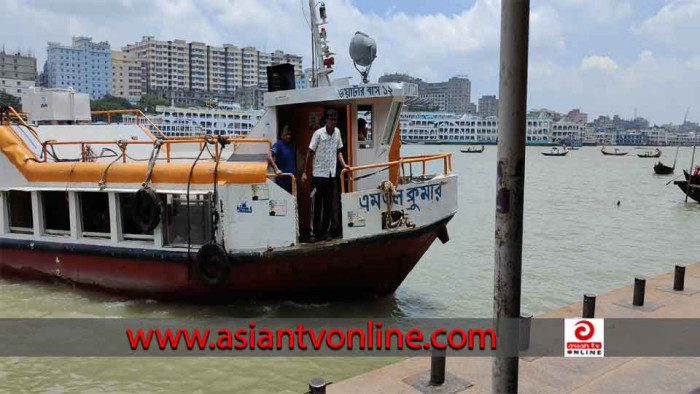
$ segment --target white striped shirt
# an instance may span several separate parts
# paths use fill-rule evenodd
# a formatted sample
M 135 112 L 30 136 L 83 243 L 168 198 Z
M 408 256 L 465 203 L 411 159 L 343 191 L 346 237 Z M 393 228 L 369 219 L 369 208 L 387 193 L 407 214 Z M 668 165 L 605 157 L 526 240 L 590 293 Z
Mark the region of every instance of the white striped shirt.
M 336 127 L 332 135 L 328 134 L 325 126 L 314 132 L 309 147 L 315 154 L 313 165 L 313 177 L 335 177 L 336 173 L 337 159 L 337 153 L 343 146 L 340 130 Z

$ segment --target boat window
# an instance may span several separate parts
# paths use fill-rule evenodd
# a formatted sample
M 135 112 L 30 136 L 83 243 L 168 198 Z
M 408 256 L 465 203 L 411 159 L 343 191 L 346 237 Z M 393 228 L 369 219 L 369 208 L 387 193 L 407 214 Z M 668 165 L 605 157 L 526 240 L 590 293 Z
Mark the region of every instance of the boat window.
M 78 194 L 81 213 L 83 237 L 110 238 L 110 221 L 108 193 L 88 192 Z
M 399 117 L 401 106 L 402 104 L 398 102 L 393 102 L 390 109 L 387 120 L 386 128 L 384 132 L 382 143 L 384 145 L 390 145 L 393 139 Z
M 47 191 L 40 194 L 43 207 L 45 233 L 52 235 L 70 235 L 70 219 L 69 210 L 68 193 L 64 191 Z
M 372 120 L 373 110 L 372 105 L 359 105 L 357 108 L 357 137 L 359 149 L 369 149 L 373 148 L 373 139 L 372 124 L 373 126 Z
M 186 195 L 173 195 L 168 197 L 168 203 L 165 216 L 165 244 L 172 246 L 187 246 L 188 242 L 188 227 L 190 230 L 190 241 L 192 245 L 202 245 L 211 239 L 211 224 L 212 220 L 211 209 L 211 201 L 208 195 L 190 195 L 189 208 L 190 221 L 189 226 L 187 222 L 188 208 Z
M 118 193 L 118 200 L 120 208 L 120 217 L 122 228 L 122 238 L 125 240 L 153 240 L 153 230 L 146 232 L 141 232 L 136 221 L 138 216 L 138 212 L 135 206 L 135 197 L 136 193 Z
M 10 228 L 10 232 L 17 233 L 33 234 L 33 214 L 31 196 L 31 192 L 17 191 L 12 190 L 8 192 L 9 200 L 8 206 L 9 210 Z

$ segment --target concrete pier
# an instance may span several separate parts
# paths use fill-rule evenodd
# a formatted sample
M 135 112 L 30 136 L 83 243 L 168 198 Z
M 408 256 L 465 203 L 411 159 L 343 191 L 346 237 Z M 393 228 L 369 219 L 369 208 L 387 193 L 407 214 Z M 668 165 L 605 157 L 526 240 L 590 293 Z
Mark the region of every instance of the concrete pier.
M 566 358 L 543 358 L 521 359 L 519 375 L 519 391 L 525 393 L 684 393 L 700 394 L 700 358 Z M 430 358 L 420 358 L 408 359 L 350 379 L 336 383 L 328 387 L 328 393 L 419 393 L 423 392 L 442 393 L 491 393 L 491 360 L 487 358 L 465 357 L 447 357 L 447 385 L 420 390 L 406 383 L 412 377 L 430 370 Z M 686 267 L 684 292 L 673 292 L 674 273 L 670 272 L 651 279 L 646 278 L 645 305 L 640 307 L 632 307 L 634 278 L 630 278 L 630 285 L 596 297 L 595 318 L 700 318 L 700 262 Z M 542 317 L 551 318 L 568 318 L 581 317 L 582 301 L 550 312 Z M 473 384 L 468 389 L 458 385 L 450 386 L 450 379 Z

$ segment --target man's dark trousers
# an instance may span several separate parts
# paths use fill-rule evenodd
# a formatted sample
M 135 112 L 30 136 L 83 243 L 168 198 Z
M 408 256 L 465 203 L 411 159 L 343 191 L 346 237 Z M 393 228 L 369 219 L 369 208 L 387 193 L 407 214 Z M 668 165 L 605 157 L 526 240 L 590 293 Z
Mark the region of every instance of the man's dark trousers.
M 326 237 L 328 232 L 330 222 L 333 214 L 333 204 L 334 192 L 336 185 L 336 178 L 317 177 L 313 177 L 313 187 L 317 190 L 314 197 L 313 226 L 314 237 L 318 239 Z

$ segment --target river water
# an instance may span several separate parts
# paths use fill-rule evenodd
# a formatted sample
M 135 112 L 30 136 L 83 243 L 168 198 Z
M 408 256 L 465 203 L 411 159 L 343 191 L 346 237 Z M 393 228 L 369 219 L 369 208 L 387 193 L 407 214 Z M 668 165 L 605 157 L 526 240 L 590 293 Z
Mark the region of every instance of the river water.
M 563 157 L 546 157 L 540 154 L 548 148 L 527 147 L 523 260 L 522 310 L 536 315 L 580 300 L 583 293 L 603 293 L 632 282 L 635 275 L 653 276 L 673 269 L 674 264 L 689 264 L 700 260 L 700 203 L 683 203 L 683 193 L 675 185 L 664 185 L 676 176 L 655 176 L 652 169 L 654 160 L 635 157 L 644 150 L 622 148 L 631 154 L 623 157 L 603 156 L 598 148 L 584 147 Z M 436 241 L 392 298 L 358 302 L 303 304 L 289 301 L 269 302 L 247 302 L 209 307 L 155 302 L 151 300 L 130 300 L 100 293 L 78 290 L 61 283 L 16 282 L 0 279 L 0 317 L 42 318 L 53 317 L 148 317 L 153 318 L 264 317 L 480 317 L 492 314 L 496 148 L 488 145 L 482 154 L 461 154 L 458 146 L 408 146 L 403 147 L 403 155 L 453 151 L 453 170 L 459 174 L 459 212 L 448 226 L 451 240 L 446 246 Z M 397 359 L 369 358 L 0 358 L 0 391 L 7 392 L 250 392 L 304 392 L 309 378 L 320 375 L 334 382 L 378 367 Z M 683 148 L 679 154 L 676 175 L 690 164 L 691 148 Z M 670 166 L 676 148 L 663 148 L 662 161 Z

